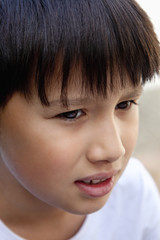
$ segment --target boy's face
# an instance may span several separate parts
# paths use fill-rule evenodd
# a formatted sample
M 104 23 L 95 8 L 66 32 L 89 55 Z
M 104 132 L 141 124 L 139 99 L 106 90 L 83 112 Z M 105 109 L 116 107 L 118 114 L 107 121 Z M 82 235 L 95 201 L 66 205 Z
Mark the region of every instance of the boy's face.
M 53 99 L 51 93 L 49 99 L 51 102 L 50 107 L 42 106 L 36 94 L 31 101 L 27 102 L 25 98 L 19 94 L 15 94 L 8 103 L 5 109 L 1 110 L 0 123 L 0 155 L 1 161 L 4 161 L 9 171 L 5 173 L 5 178 L 10 179 L 10 186 L 13 187 L 15 195 L 19 190 L 23 188 L 22 195 L 32 199 L 42 200 L 46 204 L 77 214 L 86 214 L 97 210 L 102 207 L 110 195 L 111 191 L 123 172 L 134 148 L 137 136 L 138 124 L 138 108 L 134 102 L 137 102 L 141 93 L 141 87 L 135 87 L 129 86 L 123 89 L 115 91 L 115 93 L 109 93 L 106 99 L 96 97 L 96 99 L 88 95 L 80 95 L 79 88 L 70 89 L 68 94 L 69 104 L 68 109 L 64 108 L 61 103 L 58 93 Z M 13 174 L 14 180 L 11 178 Z

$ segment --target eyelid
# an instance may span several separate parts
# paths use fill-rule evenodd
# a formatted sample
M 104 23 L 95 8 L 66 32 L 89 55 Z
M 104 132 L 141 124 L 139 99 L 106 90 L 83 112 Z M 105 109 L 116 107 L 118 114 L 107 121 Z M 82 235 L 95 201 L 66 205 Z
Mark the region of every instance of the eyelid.
M 135 105 L 139 105 L 137 101 L 138 100 L 124 100 L 126 101 L 122 101 L 117 104 L 115 108 L 115 109 L 125 111 L 125 110 L 129 110 L 132 106 L 134 104 Z M 129 103 L 131 104 L 127 106 L 123 108 L 124 107 L 120 108 L 117 106 L 121 106 L 119 105 L 125 103 L 123 104 L 127 103 L 125 104 Z
M 61 119 L 65 121 L 71 121 L 69 122 L 74 121 L 75 121 L 79 119 L 81 117 L 85 115 L 85 114 L 84 110 L 80 109 L 74 109 L 76 110 L 72 110 L 60 113 L 61 114 L 56 115 L 56 119 L 57 118 Z M 66 115 L 69 114 L 74 113 L 75 111 L 75 118 L 74 116 L 69 118 L 70 117 L 65 116 L 66 113 Z M 78 113 L 81 112 L 80 114 Z

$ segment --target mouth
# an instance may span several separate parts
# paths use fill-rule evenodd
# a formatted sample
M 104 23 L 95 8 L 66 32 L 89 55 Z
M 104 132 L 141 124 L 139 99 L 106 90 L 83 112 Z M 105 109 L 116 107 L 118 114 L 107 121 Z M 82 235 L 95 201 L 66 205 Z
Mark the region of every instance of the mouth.
M 97 185 L 106 181 L 108 179 L 103 178 L 105 179 L 100 179 L 86 180 L 82 181 L 83 183 L 91 185 L 96 185 L 97 183 Z
M 84 194 L 90 197 L 94 197 L 95 198 L 104 196 L 111 192 L 111 191 L 113 188 L 115 181 L 115 176 L 119 171 L 116 170 L 109 173 L 104 173 L 96 175 L 89 176 L 85 178 L 83 178 L 79 180 L 75 181 L 76 186 L 80 189 L 79 190 L 83 192 L 83 194 Z

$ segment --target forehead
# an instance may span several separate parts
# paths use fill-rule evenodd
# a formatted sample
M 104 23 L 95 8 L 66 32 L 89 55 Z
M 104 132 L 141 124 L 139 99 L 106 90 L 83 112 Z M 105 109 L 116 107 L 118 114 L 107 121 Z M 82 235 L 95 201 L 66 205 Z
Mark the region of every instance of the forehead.
M 141 79 L 135 86 L 132 82 L 130 78 L 126 72 L 124 71 L 122 77 L 116 70 L 112 76 L 111 77 L 108 73 L 107 75 L 107 79 L 106 80 L 107 84 L 104 84 L 104 91 L 98 90 L 96 84 L 93 79 L 92 83 L 84 76 L 82 72 L 79 67 L 79 69 L 72 69 L 69 76 L 68 85 L 65 93 L 66 101 L 68 102 L 72 99 L 78 99 L 83 101 L 87 99 L 92 99 L 92 100 L 108 98 L 117 95 L 126 95 L 129 93 L 134 92 L 140 95 L 142 87 Z M 52 76 L 50 88 L 49 86 L 46 90 L 47 96 L 49 103 L 56 99 L 59 101 L 61 99 L 63 104 L 62 86 L 61 83 L 60 74 Z
M 62 104 L 66 107 L 68 103 L 68 99 L 73 98 L 85 98 L 86 96 L 93 99 L 100 98 L 106 98 L 119 92 L 128 91 L 128 87 L 133 89 L 141 84 L 141 79 L 140 77 L 136 79 L 131 79 L 130 74 L 127 73 L 126 69 L 122 66 L 118 68 L 114 65 L 112 69 L 105 68 L 103 72 L 104 73 L 96 71 L 96 75 L 92 70 L 88 71 L 89 74 L 86 73 L 86 69 L 83 68 L 83 65 L 79 59 L 77 61 L 73 61 L 71 65 L 68 69 L 69 70 L 67 74 L 63 72 L 63 60 L 61 56 L 56 60 L 54 71 L 48 76 L 43 78 L 42 82 L 37 83 L 36 75 L 32 75 L 32 86 L 31 91 L 30 98 L 38 96 L 42 104 L 48 106 L 53 99 L 60 99 Z

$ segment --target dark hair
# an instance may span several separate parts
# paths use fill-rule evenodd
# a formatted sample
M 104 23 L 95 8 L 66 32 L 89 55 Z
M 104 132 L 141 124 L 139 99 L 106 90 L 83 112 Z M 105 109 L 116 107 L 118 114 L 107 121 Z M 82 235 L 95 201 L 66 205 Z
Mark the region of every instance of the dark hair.
M 0 0 L 0 106 L 4 106 L 12 95 L 17 92 L 23 93 L 25 96 L 29 96 L 33 79 L 35 79 L 34 85 L 43 104 L 48 104 L 46 93 L 46 87 L 50 86 L 51 79 L 57 68 L 57 59 L 61 59 L 61 79 L 56 78 L 61 87 L 61 96 L 64 101 L 66 98 L 70 72 L 72 67 L 80 65 L 82 73 L 82 83 L 85 89 L 105 95 L 108 86 L 114 87 L 113 77 L 116 70 L 120 74 L 122 86 L 126 85 L 123 76 L 124 71 L 126 71 L 133 85 L 139 84 L 142 78 L 142 84 L 152 78 L 154 74 L 159 72 L 160 58 L 159 44 L 150 21 L 147 15 L 134 0 Z

